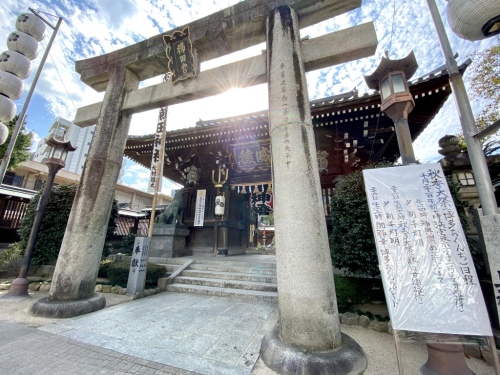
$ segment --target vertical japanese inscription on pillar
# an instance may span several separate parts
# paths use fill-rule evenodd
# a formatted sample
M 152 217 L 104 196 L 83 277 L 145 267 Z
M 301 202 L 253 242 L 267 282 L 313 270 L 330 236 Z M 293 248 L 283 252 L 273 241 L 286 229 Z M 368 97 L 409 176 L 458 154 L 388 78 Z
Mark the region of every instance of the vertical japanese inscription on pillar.
M 489 321 L 477 276 L 465 236 L 440 164 L 425 164 L 405 167 L 372 169 L 363 171 L 367 196 L 383 284 L 394 329 L 411 331 L 489 336 L 491 332 Z
M 289 135 L 288 131 L 289 113 L 289 106 L 287 92 L 287 85 L 286 74 L 285 70 L 286 66 L 283 62 L 280 65 L 281 70 L 280 75 L 281 79 L 280 83 L 282 95 L 282 114 L 283 116 L 282 121 L 284 128 L 284 139 L 285 163 L 288 169 L 290 167 L 291 161 L 291 152 Z
M 185 27 L 182 31 L 176 31 L 171 35 L 164 35 L 163 39 L 166 46 L 166 53 L 168 61 L 168 69 L 172 74 L 172 82 L 174 83 L 177 81 L 187 79 L 187 78 L 196 76 L 196 66 L 192 47 L 192 43 L 189 34 L 189 27 Z

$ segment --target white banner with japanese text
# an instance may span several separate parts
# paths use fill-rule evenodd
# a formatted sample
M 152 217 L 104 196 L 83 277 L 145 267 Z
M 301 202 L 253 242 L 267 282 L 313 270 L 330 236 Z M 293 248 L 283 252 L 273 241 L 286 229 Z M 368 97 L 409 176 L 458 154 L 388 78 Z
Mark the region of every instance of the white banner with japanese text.
M 423 164 L 410 166 L 364 170 L 363 175 L 382 279 L 393 328 L 399 330 L 422 332 L 488 336 L 492 335 L 488 315 L 473 262 L 456 209 L 440 164 Z
M 161 192 L 162 188 L 163 164 L 162 155 L 163 157 L 162 147 L 164 147 L 166 127 L 166 110 L 167 107 L 160 108 L 155 136 L 153 143 L 153 148 L 149 182 L 148 185 L 148 193 L 155 193 L 155 184 L 158 183 L 158 189 L 156 190 Z
M 195 211 L 194 226 L 197 227 L 203 227 L 204 219 L 205 204 L 206 194 L 206 190 L 197 190 L 197 195 L 196 200 Z

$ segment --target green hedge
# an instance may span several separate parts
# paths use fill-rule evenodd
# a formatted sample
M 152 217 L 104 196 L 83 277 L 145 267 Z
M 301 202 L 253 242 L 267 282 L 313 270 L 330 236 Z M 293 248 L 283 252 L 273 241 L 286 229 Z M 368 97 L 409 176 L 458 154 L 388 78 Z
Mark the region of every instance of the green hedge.
M 109 265 L 107 274 L 111 284 L 114 285 L 118 285 L 122 287 L 127 287 L 128 277 L 129 275 L 130 263 L 126 262 L 114 262 Z M 165 277 L 166 273 L 166 268 L 163 266 L 157 264 L 149 263 L 147 267 L 146 282 L 146 288 L 156 288 L 159 278 Z
M 334 277 L 338 308 L 341 313 L 349 311 L 353 311 L 353 305 L 373 302 L 374 301 L 385 301 L 382 282 L 380 278 L 369 278 L 334 275 Z

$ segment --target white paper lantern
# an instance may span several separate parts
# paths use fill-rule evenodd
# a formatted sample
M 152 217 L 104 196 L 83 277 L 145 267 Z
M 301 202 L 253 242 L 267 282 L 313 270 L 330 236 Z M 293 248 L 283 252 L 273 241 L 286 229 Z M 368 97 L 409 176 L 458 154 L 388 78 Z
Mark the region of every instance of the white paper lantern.
M 14 102 L 8 98 L 2 95 L 0 95 L 0 122 L 7 123 L 11 121 L 14 117 L 16 113 L 17 108 Z
M 44 39 L 45 35 L 46 25 L 40 18 L 35 15 L 31 13 L 23 13 L 18 16 L 16 23 L 16 30 L 26 33 L 32 36 L 35 40 L 39 42 Z
M 26 56 L 28 59 L 33 60 L 37 57 L 39 50 L 39 46 L 37 41 L 33 37 L 23 32 L 17 31 L 11 33 L 8 37 L 7 43 L 7 47 L 11 50 L 19 52 Z
M 1 122 L 0 123 L 0 145 L 4 144 L 8 137 L 9 132 L 7 126 Z
M 13 74 L 8 72 L 0 71 L 0 93 L 6 96 L 12 100 L 16 100 L 20 98 L 23 94 L 24 86 L 23 81 L 17 77 Z
M 223 216 L 224 215 L 225 207 L 225 198 L 223 195 L 219 195 L 217 196 L 216 196 L 215 215 L 219 216 Z
M 452 29 L 456 34 L 465 39 L 473 41 L 482 39 L 500 33 L 500 0 L 448 0 L 447 11 L 447 18 Z M 488 34 L 489 29 L 489 35 L 485 35 L 485 31 Z
M 9 50 L 1 53 L 0 56 L 0 70 L 11 73 L 15 75 L 21 79 L 26 79 L 31 73 L 32 68 L 32 64 L 30 60 L 25 56 L 15 51 Z

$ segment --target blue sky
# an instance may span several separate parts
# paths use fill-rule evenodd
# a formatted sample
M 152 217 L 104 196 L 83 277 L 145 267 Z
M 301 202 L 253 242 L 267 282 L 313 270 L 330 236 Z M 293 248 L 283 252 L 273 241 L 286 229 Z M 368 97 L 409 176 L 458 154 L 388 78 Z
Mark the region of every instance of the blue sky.
M 27 128 L 35 133 L 35 140 L 45 137 L 55 116 L 72 120 L 78 107 L 100 101 L 103 95 L 84 85 L 74 70 L 75 61 L 99 55 L 122 48 L 207 15 L 238 2 L 238 0 L 119 0 L 35 0 L 1 0 L 0 5 L 0 37 L 0 48 L 5 51 L 7 37 L 14 29 L 17 16 L 31 7 L 44 12 L 63 17 L 64 21 L 57 36 L 27 112 Z M 363 0 L 361 8 L 302 30 L 300 35 L 314 37 L 369 21 L 374 21 L 379 44 L 374 56 L 349 63 L 308 73 L 307 77 L 310 100 L 349 91 L 355 87 L 363 94 L 367 89 L 362 75 L 371 74 L 378 65 L 383 54 L 387 50 L 391 59 L 402 58 L 414 49 L 419 66 L 414 78 L 443 65 L 444 61 L 425 0 Z M 204 120 L 260 110 L 267 109 L 267 85 L 260 85 L 247 90 L 235 90 L 228 94 L 193 103 L 169 107 L 167 128 L 172 129 L 193 126 L 200 117 Z M 452 97 L 414 145 L 417 158 L 424 162 L 439 160 L 437 140 L 446 134 L 460 133 L 460 125 Z M 459 63 L 478 50 L 484 50 L 499 40 L 492 38 L 479 42 L 471 42 L 461 39 L 450 31 L 446 18 L 446 0 L 436 0 L 446 27 L 453 50 L 459 53 Z M 157 110 L 134 115 L 130 131 L 131 135 L 150 134 L 155 130 Z M 128 160 L 122 183 L 141 189 L 146 189 L 148 172 Z M 266 46 L 261 44 L 236 55 L 203 64 L 202 70 L 227 62 L 260 53 Z M 36 69 L 50 36 L 50 29 L 48 35 L 42 43 L 39 58 L 33 62 Z M 485 104 L 471 97 L 472 110 L 476 113 Z M 35 72 L 24 82 L 27 93 Z M 25 95 L 16 102 L 19 112 L 24 103 Z M 144 86 L 162 81 L 159 77 L 144 83 Z M 52 22 L 56 24 L 57 18 L 51 17 Z

